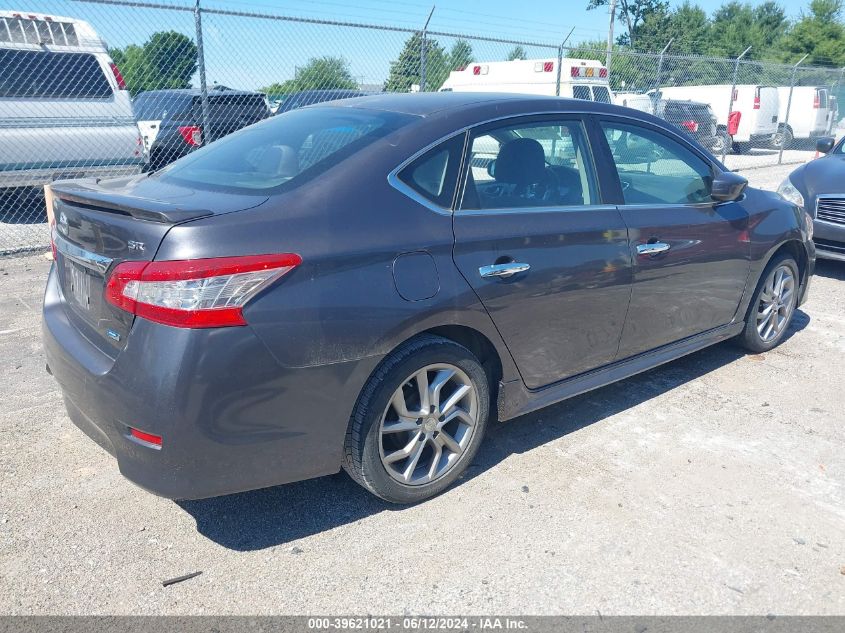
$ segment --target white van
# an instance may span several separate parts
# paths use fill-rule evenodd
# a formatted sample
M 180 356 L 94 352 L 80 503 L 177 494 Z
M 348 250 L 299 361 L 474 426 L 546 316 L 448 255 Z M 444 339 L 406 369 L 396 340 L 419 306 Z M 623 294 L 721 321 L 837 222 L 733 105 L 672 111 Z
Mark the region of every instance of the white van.
M 829 94 L 829 90 L 823 87 L 797 86 L 792 89 L 792 96 L 790 105 L 790 87 L 778 87 L 780 104 L 779 115 L 779 130 L 773 142 L 776 147 L 780 147 L 781 142 L 785 143 L 785 147 L 790 147 L 795 139 L 810 139 L 824 136 L 830 131 L 831 114 Z M 787 122 L 787 109 L 789 103 L 789 118 Z
M 494 62 L 473 62 L 466 67 L 452 72 L 439 90 L 459 92 L 501 92 L 553 96 L 557 95 L 558 59 L 519 60 Z M 560 87 L 559 96 L 609 103 L 613 103 L 613 96 L 610 90 L 607 68 L 595 60 L 563 58 L 560 65 Z
M 717 120 L 718 131 L 720 135 L 726 135 L 732 144 L 734 151 L 739 152 L 746 150 L 752 145 L 769 145 L 778 130 L 780 101 L 777 87 L 744 84 L 740 85 L 685 86 L 661 88 L 660 93 L 665 98 L 696 101 L 709 104 Z M 729 121 L 729 108 L 731 112 Z
M 119 71 L 108 54 L 105 44 L 87 22 L 71 18 L 31 13 L 27 11 L 0 11 L 0 195 L 6 188 L 40 186 L 57 179 L 93 176 L 107 177 L 138 173 L 143 166 L 144 154 L 129 95 Z

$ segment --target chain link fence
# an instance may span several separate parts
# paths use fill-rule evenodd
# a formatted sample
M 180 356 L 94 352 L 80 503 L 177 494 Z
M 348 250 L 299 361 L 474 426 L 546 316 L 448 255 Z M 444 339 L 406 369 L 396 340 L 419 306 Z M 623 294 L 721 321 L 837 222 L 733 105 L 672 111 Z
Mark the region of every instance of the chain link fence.
M 258 13 L 242 0 L 179 2 L 121 2 L 111 0 L 0 0 L 0 255 L 41 248 L 49 242 L 42 185 L 61 178 L 128 176 L 162 167 L 202 145 L 269 116 L 319 101 L 387 91 L 477 90 L 523 92 L 610 101 L 660 116 L 709 148 L 733 170 L 802 162 L 814 157 L 814 138 L 837 134 L 845 93 L 842 70 L 734 59 L 671 55 L 671 42 L 662 53 L 592 50 L 559 43 L 498 38 L 430 30 L 427 23 L 412 28 Z

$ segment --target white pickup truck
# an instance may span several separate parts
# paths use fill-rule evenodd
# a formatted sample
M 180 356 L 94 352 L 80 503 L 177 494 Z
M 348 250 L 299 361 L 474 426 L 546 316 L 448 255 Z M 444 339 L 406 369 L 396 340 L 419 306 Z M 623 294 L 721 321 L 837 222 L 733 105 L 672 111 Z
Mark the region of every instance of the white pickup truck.
M 139 173 L 145 159 L 138 128 L 134 120 L 130 97 L 120 72 L 109 56 L 105 44 L 87 22 L 71 18 L 32 13 L 28 11 L 0 11 L 0 202 L 18 188 L 40 186 L 58 179 L 95 176 L 106 177 Z

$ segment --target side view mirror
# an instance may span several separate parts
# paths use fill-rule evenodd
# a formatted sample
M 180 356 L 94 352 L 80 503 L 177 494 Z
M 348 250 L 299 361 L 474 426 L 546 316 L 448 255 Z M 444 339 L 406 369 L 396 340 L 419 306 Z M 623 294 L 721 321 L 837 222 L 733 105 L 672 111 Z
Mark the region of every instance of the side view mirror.
M 748 180 L 742 176 L 733 172 L 723 172 L 716 175 L 712 183 L 711 196 L 715 201 L 724 202 L 734 201 L 740 198 L 748 184 Z
M 496 160 L 494 159 L 487 164 L 486 170 L 488 175 L 494 178 L 495 178 L 495 170 Z
M 816 150 L 822 154 L 826 154 L 830 152 L 833 148 L 835 143 L 835 139 L 831 137 L 818 138 L 816 144 Z

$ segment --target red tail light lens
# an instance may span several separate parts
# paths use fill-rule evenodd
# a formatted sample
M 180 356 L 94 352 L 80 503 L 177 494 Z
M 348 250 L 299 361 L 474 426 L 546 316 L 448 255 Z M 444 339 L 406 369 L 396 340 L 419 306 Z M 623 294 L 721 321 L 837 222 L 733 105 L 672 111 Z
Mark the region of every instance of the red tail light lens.
M 125 81 L 117 65 L 113 61 L 109 65 L 115 79 L 120 90 L 127 90 L 126 86 Z
M 758 110 L 761 108 L 761 103 L 760 96 L 756 95 L 754 99 L 753 105 L 753 109 Z
M 116 267 L 108 279 L 105 291 L 106 300 L 118 308 L 152 321 L 176 327 L 201 328 L 247 325 L 242 313 L 244 306 L 259 292 L 301 263 L 301 257 L 295 253 L 206 259 L 150 262 L 123 262 Z
M 178 131 L 188 145 L 194 146 L 198 146 L 202 145 L 202 129 L 198 126 L 179 126 Z
M 689 132 L 694 133 L 698 131 L 699 127 L 698 122 L 691 120 L 681 121 L 681 126 L 688 130 Z
M 543 67 L 543 72 L 553 72 L 554 66 L 554 62 L 544 62 Z
M 481 73 L 481 67 L 480 65 L 476 65 L 474 66 L 473 67 L 473 75 L 480 75 Z
M 576 66 L 571 66 L 570 69 L 570 73 L 571 77 L 579 77 L 580 75 L 580 68 Z
M 821 101 L 819 92 L 817 91 L 816 90 L 814 97 L 813 108 L 816 109 L 820 109 L 821 105 Z
M 602 78 L 607 78 L 608 74 L 608 69 L 604 67 L 603 67 L 599 69 L 599 77 Z

